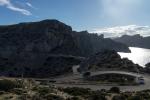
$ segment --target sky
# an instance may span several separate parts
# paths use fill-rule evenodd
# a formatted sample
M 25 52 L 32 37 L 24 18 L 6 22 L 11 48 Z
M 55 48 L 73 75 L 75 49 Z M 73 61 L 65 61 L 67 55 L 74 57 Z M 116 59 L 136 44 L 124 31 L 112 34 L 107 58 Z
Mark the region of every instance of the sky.
M 90 32 L 96 32 L 102 34 L 103 32 L 106 37 L 108 37 L 119 36 L 123 34 L 129 34 L 133 35 L 138 33 L 144 36 L 149 36 L 150 34 L 150 8 L 149 3 L 150 5 L 150 0 L 0 0 L 0 25 L 5 25 L 18 23 L 23 22 L 37 21 L 47 19 L 56 19 L 65 23 L 71 26 L 72 26 L 73 30 L 81 31 L 83 30 L 87 30 Z

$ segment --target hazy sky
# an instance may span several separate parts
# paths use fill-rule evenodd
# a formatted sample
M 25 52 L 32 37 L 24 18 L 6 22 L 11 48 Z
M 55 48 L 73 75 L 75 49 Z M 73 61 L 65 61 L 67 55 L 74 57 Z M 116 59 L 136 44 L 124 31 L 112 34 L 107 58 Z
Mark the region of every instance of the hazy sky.
M 63 22 L 72 26 L 74 30 L 83 30 L 96 31 L 100 30 L 100 28 L 124 26 L 132 25 L 143 26 L 149 26 L 150 24 L 150 0 L 0 0 L 0 23 L 1 25 L 6 24 L 11 24 L 21 22 L 42 20 L 45 19 L 57 19 Z

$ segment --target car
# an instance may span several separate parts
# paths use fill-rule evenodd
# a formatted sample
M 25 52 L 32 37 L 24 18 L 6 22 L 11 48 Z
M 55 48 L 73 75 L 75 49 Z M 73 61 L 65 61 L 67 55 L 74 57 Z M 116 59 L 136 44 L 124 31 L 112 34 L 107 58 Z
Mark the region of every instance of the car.
M 145 77 L 141 76 L 139 77 L 138 78 L 138 83 L 141 84 L 145 84 L 144 78 Z

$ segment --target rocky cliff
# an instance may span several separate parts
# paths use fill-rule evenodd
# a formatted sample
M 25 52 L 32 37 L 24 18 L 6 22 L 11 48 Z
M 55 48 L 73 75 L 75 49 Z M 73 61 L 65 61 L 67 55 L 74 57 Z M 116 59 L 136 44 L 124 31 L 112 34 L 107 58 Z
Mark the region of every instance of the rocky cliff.
M 82 55 L 87 57 L 96 53 L 100 51 L 105 49 L 114 50 L 120 52 L 120 51 L 123 52 L 130 52 L 130 51 L 126 45 L 122 43 L 116 42 L 111 39 L 107 38 L 106 37 L 105 39 L 103 34 L 99 35 L 94 33 L 88 33 L 87 31 L 83 31 L 81 32 L 73 32 L 73 36 L 75 39 L 76 43 L 78 46 L 80 50 L 81 55 Z

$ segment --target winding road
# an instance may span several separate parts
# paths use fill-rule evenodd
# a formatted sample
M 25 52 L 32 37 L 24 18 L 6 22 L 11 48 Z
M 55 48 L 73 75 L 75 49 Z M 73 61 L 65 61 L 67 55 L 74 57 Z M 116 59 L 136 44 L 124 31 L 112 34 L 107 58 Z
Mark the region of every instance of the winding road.
M 93 90 L 99 90 L 104 89 L 108 90 L 112 87 L 116 86 L 120 88 L 120 90 L 125 91 L 138 91 L 143 90 L 150 89 L 150 76 L 145 74 L 139 74 L 130 72 L 118 71 L 99 71 L 97 72 L 91 72 L 92 77 L 93 75 L 97 75 L 111 73 L 123 74 L 130 75 L 136 77 L 140 77 L 142 76 L 145 81 L 145 84 L 141 85 L 136 85 L 132 86 L 134 85 L 126 86 L 121 86 L 114 84 L 108 84 L 110 85 L 106 84 L 108 85 L 104 84 L 95 84 L 91 83 L 93 84 L 89 83 L 87 84 L 86 82 L 86 84 L 81 82 L 81 84 L 79 80 L 82 78 L 81 75 L 71 75 L 62 77 L 57 79 L 57 81 L 60 81 L 57 83 L 53 85 L 55 85 L 59 87 L 76 87 L 89 88 Z M 74 83 L 70 81 L 73 80 L 74 80 Z M 62 83 L 60 82 L 63 81 Z

